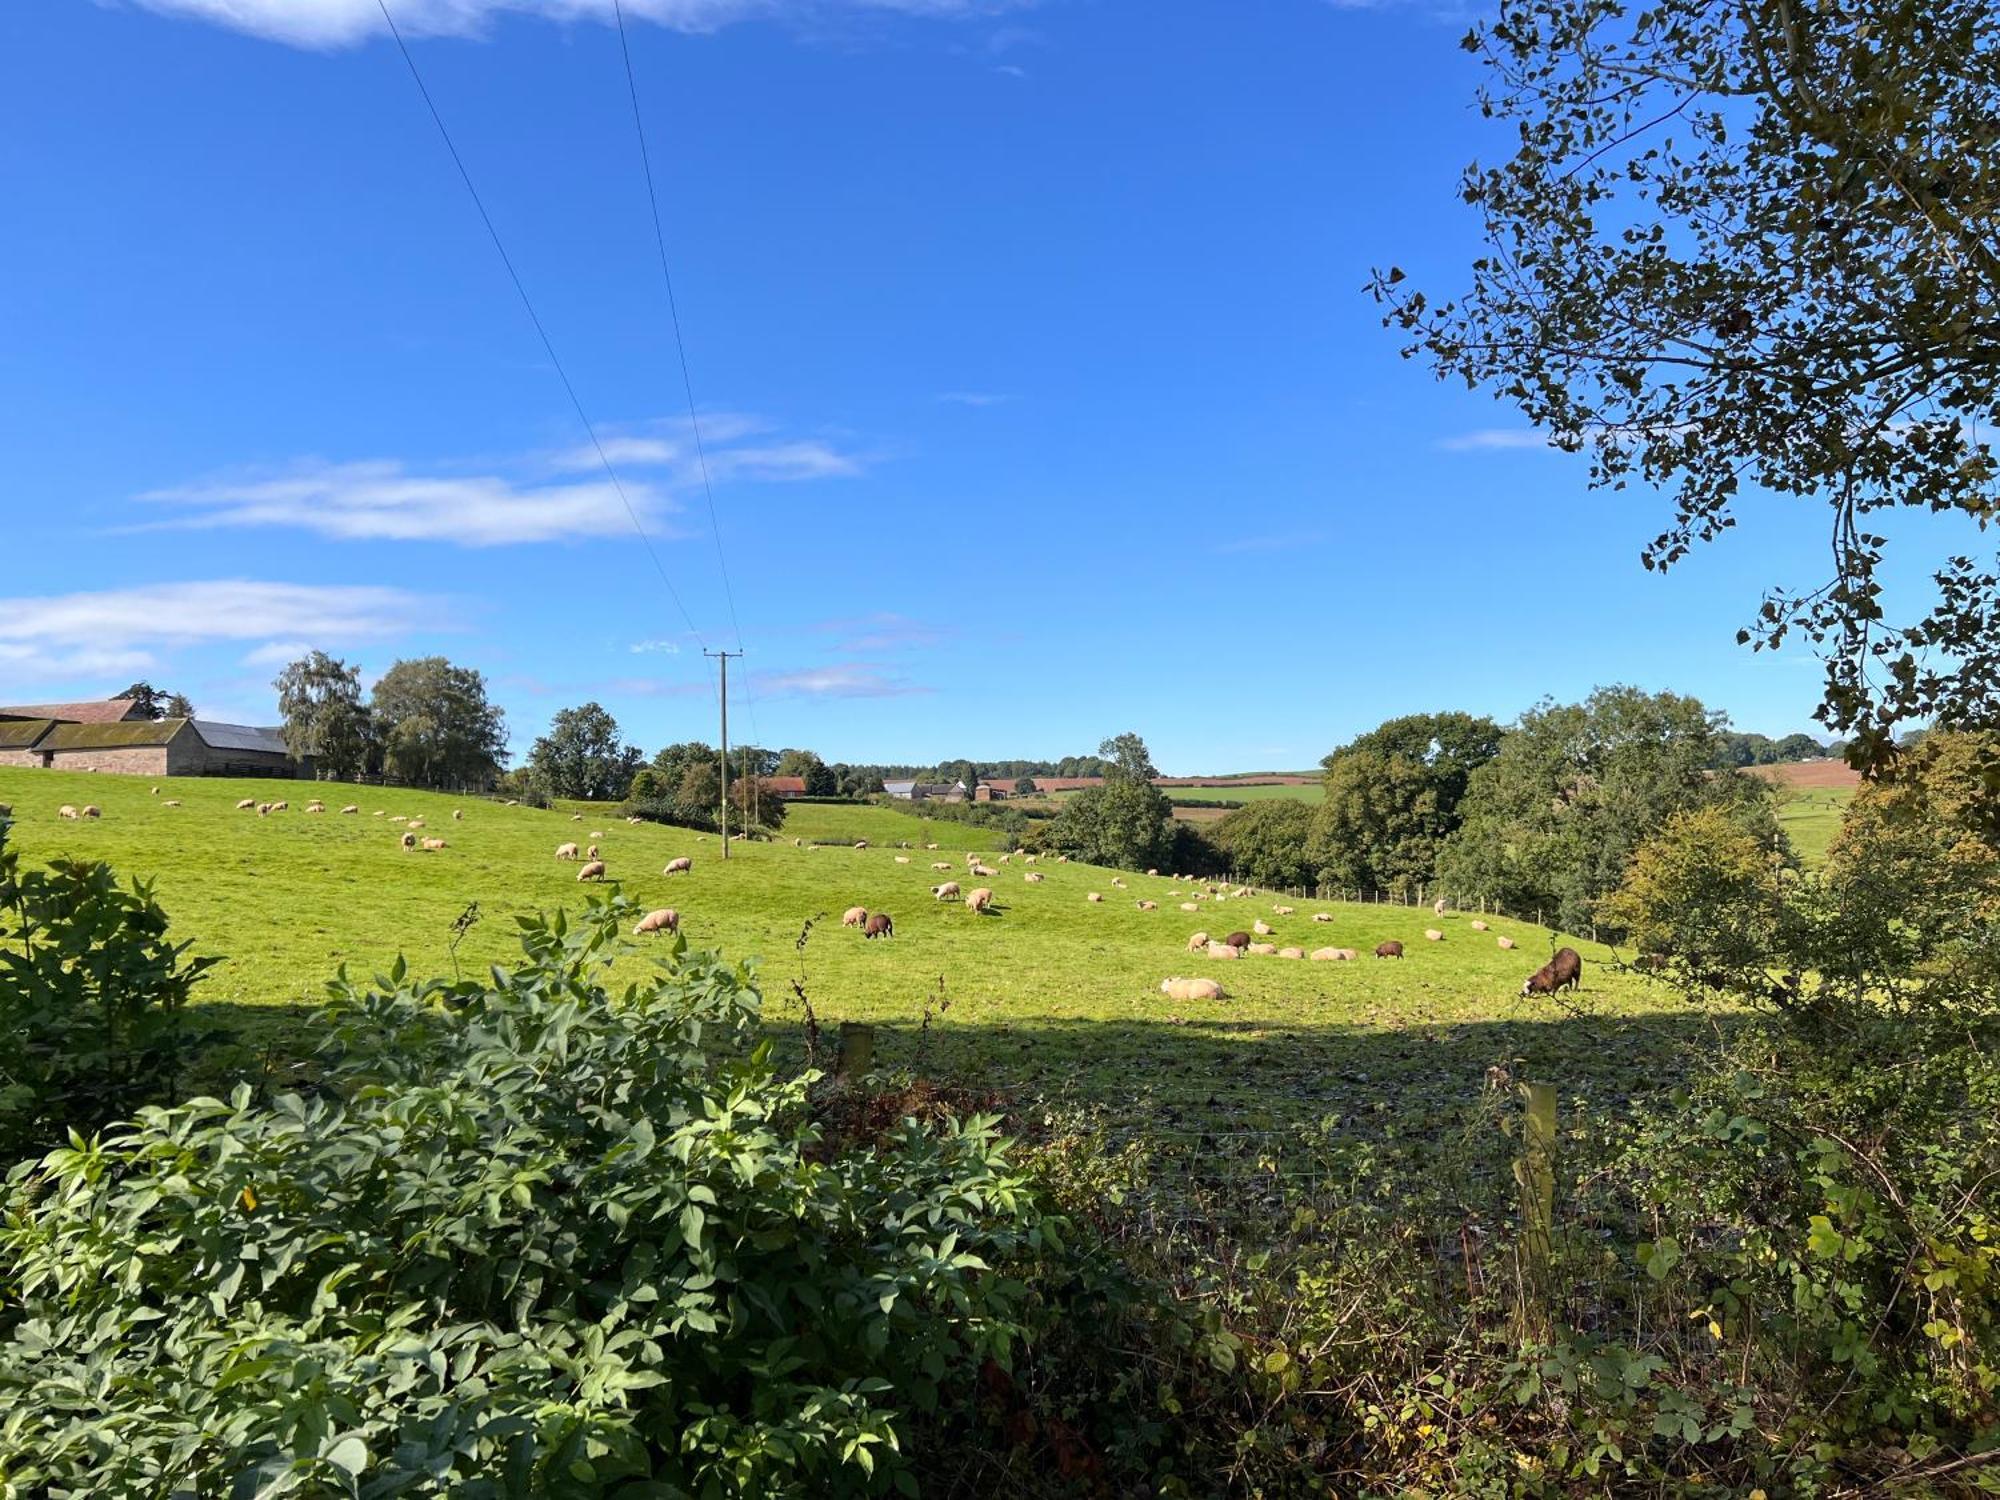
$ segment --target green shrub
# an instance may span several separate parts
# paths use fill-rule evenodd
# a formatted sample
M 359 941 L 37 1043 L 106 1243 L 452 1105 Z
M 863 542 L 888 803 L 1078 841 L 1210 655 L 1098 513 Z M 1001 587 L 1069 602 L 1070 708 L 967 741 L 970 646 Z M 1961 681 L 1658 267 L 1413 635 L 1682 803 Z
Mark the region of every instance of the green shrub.
M 581 919 L 523 919 L 524 961 L 481 982 L 411 984 L 398 969 L 371 987 L 334 983 L 325 1094 L 258 1101 L 250 1091 L 155 1109 L 104 1142 L 82 1138 L 14 1171 L 4 1240 L 9 1325 L 0 1352 L 0 1488 L 85 1497 L 175 1492 L 547 1495 L 605 1492 L 716 1496 L 857 1495 L 912 1488 L 903 1434 L 924 1421 L 970 1429 L 978 1372 L 1008 1366 L 1027 1292 L 1006 1268 L 1054 1248 L 1056 1235 L 986 1119 L 928 1130 L 906 1122 L 878 1142 L 829 1147 L 805 1109 L 809 1077 L 780 1081 L 756 1032 L 760 1002 L 746 971 L 674 944 L 655 975 L 612 995 L 601 973 L 636 907 L 614 898 Z
M 145 882 L 122 890 L 108 865 L 60 860 L 45 871 L 21 870 L 18 853 L 6 847 L 6 821 L 0 818 L 0 1153 L 5 1161 L 61 1141 L 65 1125 L 87 1131 L 169 1093 L 195 1037 L 183 1014 L 190 990 L 214 959 L 187 957 L 190 944 L 172 944 L 167 937 L 168 919 Z

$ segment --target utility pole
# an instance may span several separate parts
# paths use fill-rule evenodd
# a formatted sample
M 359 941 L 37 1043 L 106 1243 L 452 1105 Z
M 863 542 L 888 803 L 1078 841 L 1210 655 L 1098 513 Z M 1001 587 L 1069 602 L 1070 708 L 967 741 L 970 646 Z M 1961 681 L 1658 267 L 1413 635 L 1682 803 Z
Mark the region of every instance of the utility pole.
M 714 651 L 704 650 L 704 655 L 719 660 L 721 673 L 720 712 L 720 740 L 719 755 L 721 782 L 720 811 L 720 829 L 723 859 L 727 860 L 730 856 L 728 805 L 727 676 L 729 659 L 733 656 L 741 658 L 742 652 Z

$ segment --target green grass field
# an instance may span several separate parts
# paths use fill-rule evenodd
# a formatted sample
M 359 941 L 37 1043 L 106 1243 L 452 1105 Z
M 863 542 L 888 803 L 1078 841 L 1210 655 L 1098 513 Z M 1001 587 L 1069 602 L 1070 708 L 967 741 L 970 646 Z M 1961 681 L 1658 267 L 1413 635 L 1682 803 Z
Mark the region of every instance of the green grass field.
M 1796 788 L 1782 796 L 1778 813 L 1779 821 L 1801 863 L 1811 869 L 1824 863 L 1829 846 L 1838 832 L 1853 794 L 1849 788 Z
M 929 895 L 934 881 L 966 878 L 962 850 L 990 845 L 988 831 L 869 807 L 796 807 L 779 842 L 736 844 L 727 863 L 715 838 L 591 813 L 506 807 L 482 800 L 327 784 L 168 779 L 153 796 L 145 779 L 0 769 L 0 801 L 14 804 L 13 842 L 30 861 L 70 855 L 110 861 L 122 874 L 152 879 L 180 937 L 225 959 L 201 987 L 206 1003 L 260 1044 L 302 1052 L 324 983 L 342 963 L 367 976 L 403 953 L 418 974 L 449 973 L 451 924 L 474 901 L 482 914 L 457 953 L 466 970 L 513 955 L 513 914 L 582 902 L 576 866 L 552 857 L 559 842 L 600 843 L 615 887 L 645 906 L 675 905 L 691 942 L 760 962 L 770 1024 L 791 1039 L 802 1015 L 790 982 L 801 977 L 821 1024 L 864 1019 L 882 1024 L 881 1059 L 1038 1098 L 1098 1105 L 1117 1118 L 1345 1119 L 1365 1131 L 1386 1107 L 1402 1124 L 1452 1118 L 1478 1098 L 1488 1064 L 1509 1059 L 1580 1094 L 1629 1094 L 1660 1081 L 1665 1048 L 1694 1024 L 1668 994 L 1599 966 L 1605 950 L 1569 937 L 1588 960 L 1585 1016 L 1517 992 L 1557 938 L 1528 924 L 1499 920 L 1483 935 L 1454 913 L 1442 945 L 1423 941 L 1429 910 L 1300 902 L 1296 916 L 1278 917 L 1269 896 L 1208 904 L 1195 916 L 1176 909 L 1188 888 L 1143 876 L 1044 861 L 1033 885 L 1018 862 L 995 867 L 1000 913 L 982 918 Z M 1190 931 L 1247 928 L 1260 916 L 1277 928 L 1276 942 L 1371 949 L 1385 937 L 1407 942 L 1407 960 L 1311 963 L 1264 957 L 1222 963 L 1184 950 Z M 1168 1003 L 1158 985 L 1174 975 L 1214 975 L 1231 993 L 1221 1004 Z M 446 838 L 445 852 L 405 853 L 380 810 L 426 818 L 423 834 Z M 846 906 L 891 912 L 896 938 L 868 943 L 838 922 Z M 239 797 L 287 795 L 292 810 L 266 818 L 233 808 Z M 795 847 L 792 838 L 870 838 L 874 848 Z M 101 805 L 101 822 L 59 821 L 61 803 Z M 333 809 L 353 800 L 360 815 L 301 811 L 317 790 Z M 924 1038 L 925 1002 L 943 995 L 951 1005 Z M 692 875 L 663 877 L 661 866 L 681 853 L 694 857 Z M 1495 946 L 1499 932 L 1521 944 L 1513 953 Z M 930 838 L 942 849 L 888 847 Z
M 1248 802 L 1283 799 L 1318 803 L 1323 799 L 1324 785 L 1318 782 L 1301 785 L 1271 784 L 1254 784 L 1226 787 L 1163 787 L 1170 800 L 1178 803 L 1216 801 Z

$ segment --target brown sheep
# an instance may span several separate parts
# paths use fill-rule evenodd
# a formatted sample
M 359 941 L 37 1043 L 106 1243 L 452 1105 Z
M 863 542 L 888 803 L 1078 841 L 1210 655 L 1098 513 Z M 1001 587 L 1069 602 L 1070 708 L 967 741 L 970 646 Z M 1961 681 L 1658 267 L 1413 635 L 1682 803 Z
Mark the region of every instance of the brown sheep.
M 1170 978 L 1163 981 L 1160 987 L 1162 993 L 1169 999 L 1182 1001 L 1203 1000 L 1219 1001 L 1226 998 L 1226 993 L 1216 980 L 1203 978 Z
M 80 817 L 84 819 L 101 819 L 101 810 L 95 805 L 86 804 L 79 811 Z
M 965 904 L 967 910 L 974 913 L 980 913 L 988 911 L 993 906 L 994 894 L 990 888 L 981 887 L 973 890 L 966 895 Z
M 1511 950 L 1515 949 L 1517 945 L 1515 940 L 1506 936 L 1501 936 L 1497 938 L 1497 946 L 1503 950 Z
M 887 913 L 876 913 L 869 917 L 863 931 L 864 940 L 870 940 L 880 937 L 894 938 L 893 920 Z
M 1239 930 L 1228 934 L 1224 939 L 1225 944 L 1233 948 L 1240 949 L 1247 948 L 1251 940 L 1250 934 Z
M 1582 960 L 1573 948 L 1564 947 L 1557 950 L 1550 961 L 1524 982 L 1521 992 L 1523 996 L 1557 993 L 1566 988 L 1580 989 Z
M 1373 955 L 1377 958 L 1391 958 L 1402 959 L 1404 955 L 1404 945 L 1398 940 L 1387 940 L 1377 945 Z
M 845 927 L 860 927 L 868 921 L 869 913 L 865 907 L 858 906 L 847 909 L 843 915 L 841 924 Z
M 601 860 L 585 863 L 578 873 L 577 880 L 581 882 L 603 880 L 606 875 L 606 864 Z
M 573 861 L 580 858 L 580 852 L 577 844 L 573 842 L 566 842 L 559 845 L 554 856 L 558 861 Z
M 1424 936 L 1427 941 L 1436 942 L 1441 942 L 1445 940 L 1445 934 L 1440 930 L 1434 928 L 1425 930 Z
M 447 847 L 447 841 L 442 838 L 426 838 L 421 841 L 421 847 L 427 851 L 441 851 Z
M 417 841 L 415 833 L 404 832 L 400 836 L 399 840 L 401 848 L 407 852 L 415 850 Z
M 663 875 L 671 875 L 677 873 L 691 873 L 692 865 L 692 857 L 682 856 L 671 860 L 664 866 Z
M 655 909 L 643 916 L 634 929 L 634 936 L 662 931 L 678 933 L 680 916 L 674 908 Z
M 941 901 L 949 900 L 958 897 L 960 893 L 960 884 L 955 881 L 946 881 L 932 888 L 934 899 Z
M 1186 944 L 1188 951 L 1193 952 L 1205 950 L 1209 943 L 1209 934 L 1205 932 L 1196 932 L 1190 936 Z

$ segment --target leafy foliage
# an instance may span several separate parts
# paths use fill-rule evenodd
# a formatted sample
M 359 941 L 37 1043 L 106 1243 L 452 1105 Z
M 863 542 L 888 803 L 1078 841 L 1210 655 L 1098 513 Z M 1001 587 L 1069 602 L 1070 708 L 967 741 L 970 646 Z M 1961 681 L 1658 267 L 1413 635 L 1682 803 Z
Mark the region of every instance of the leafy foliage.
M 1326 790 L 1312 830 L 1320 878 L 1336 887 L 1406 896 L 1433 883 L 1442 844 L 1459 827 L 1459 812 L 1472 772 L 1496 755 L 1503 735 L 1491 719 L 1455 712 L 1403 716 L 1389 721 L 1329 754 L 1323 762 Z
M 1480 212 L 1489 245 L 1462 300 L 1435 303 L 1393 269 L 1375 279 L 1392 321 L 1438 371 L 1509 398 L 1560 447 L 1589 450 L 1593 483 L 1617 488 L 1635 479 L 1671 490 L 1675 515 L 1643 553 L 1647 567 L 1670 567 L 1730 528 L 1744 486 L 1827 504 L 1833 577 L 1803 589 L 1773 588 L 1744 639 L 1775 647 L 1795 630 L 1822 646 L 1827 669 L 1821 721 L 1854 737 L 1848 752 L 1861 765 L 1885 764 L 1896 723 L 1938 715 L 1951 724 L 1989 724 L 2000 711 L 2000 576 L 1965 554 L 1938 560 L 1934 608 L 1902 626 L 1885 618 L 1881 572 L 1888 541 L 1872 514 L 1904 506 L 1990 519 L 1997 469 L 1988 436 L 2000 415 L 2000 261 L 1991 230 L 2000 184 L 2000 14 L 1985 0 L 1807 6 L 1781 1 L 1722 7 L 1686 0 L 1632 7 L 1615 0 L 1509 0 L 1465 41 L 1490 70 L 1480 105 L 1506 129 L 1506 159 L 1466 170 L 1462 196 Z
M 1055 1249 L 1057 1236 L 987 1121 L 891 1128 L 879 1143 L 829 1150 L 805 1107 L 810 1076 L 780 1081 L 756 1032 L 760 1002 L 746 972 L 676 946 L 651 980 L 610 995 L 600 977 L 636 907 L 612 899 L 579 921 L 524 919 L 521 963 L 482 982 L 412 984 L 400 968 L 371 987 L 334 984 L 326 1090 L 259 1101 L 250 1090 L 145 1112 L 108 1141 L 82 1138 L 14 1171 L 5 1245 L 15 1298 L 0 1356 L 0 1477 L 24 1493 L 121 1496 L 171 1481 L 207 1492 L 549 1495 L 648 1481 L 666 1495 L 875 1495 L 909 1485 L 903 1435 L 922 1412 L 969 1414 L 976 1371 L 1011 1363 L 1025 1291 L 1008 1264 Z
M 396 661 L 376 684 L 372 692 L 371 711 L 387 768 L 415 785 L 440 788 L 484 785 L 494 777 L 507 758 L 504 714 L 487 697 L 485 679 L 477 670 L 456 666 L 441 656 Z
M 274 681 L 287 751 L 295 760 L 313 759 L 319 772 L 339 779 L 367 772 L 376 751 L 374 719 L 361 698 L 359 667 L 315 650 L 288 665 Z
M 0 1151 L 8 1160 L 61 1139 L 64 1128 L 91 1130 L 169 1092 L 196 1038 L 183 1013 L 192 987 L 215 960 L 188 956 L 191 945 L 167 940 L 168 918 L 143 882 L 121 890 L 108 865 L 62 860 L 45 871 L 21 870 L 18 852 L 7 846 L 7 820 L 0 818 Z
M 592 702 L 557 712 L 546 735 L 536 738 L 528 758 L 529 771 L 554 797 L 608 802 L 626 797 L 644 757 L 636 746 L 621 745 L 617 721 L 599 704 Z
M 1214 837 L 1227 855 L 1237 878 L 1264 886 L 1301 887 L 1313 883 L 1315 872 L 1311 843 L 1316 809 L 1301 801 L 1272 799 L 1243 806 L 1224 817 L 1214 827 Z M 1210 866 L 1188 866 L 1174 859 L 1172 868 L 1207 870 Z
M 1158 775 L 1142 738 L 1130 732 L 1102 742 L 1099 753 L 1107 759 L 1103 784 L 1072 794 L 1042 834 L 1039 845 L 1097 864 L 1135 869 L 1155 867 L 1167 860 L 1172 848 L 1172 802 L 1151 780 Z

